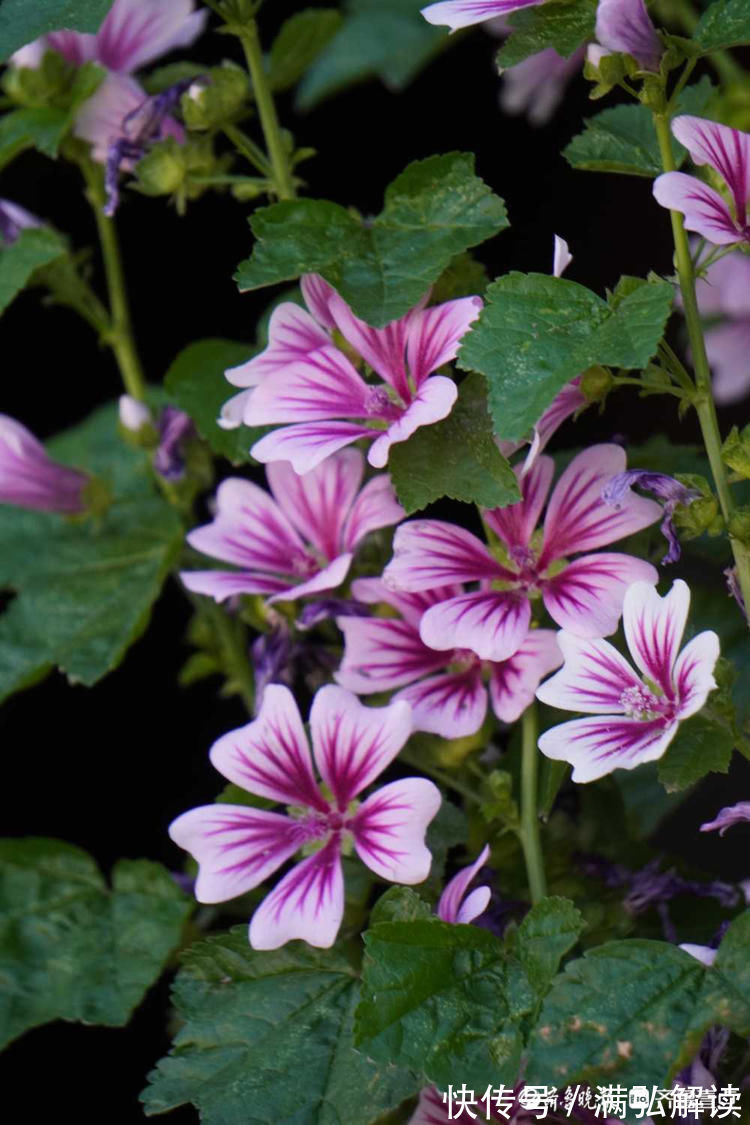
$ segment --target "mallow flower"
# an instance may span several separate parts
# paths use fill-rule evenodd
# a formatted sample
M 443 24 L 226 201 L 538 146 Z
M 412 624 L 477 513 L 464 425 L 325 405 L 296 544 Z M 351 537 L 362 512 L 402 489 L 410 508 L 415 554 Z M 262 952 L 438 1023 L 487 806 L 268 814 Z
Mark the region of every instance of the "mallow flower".
M 70 468 L 51 459 L 42 445 L 26 427 L 8 415 L 0 414 L 0 502 L 25 508 L 70 515 L 80 514 L 86 510 L 85 492 L 91 480 L 88 474 Z
M 711 368 L 714 396 L 719 405 L 731 404 L 744 398 L 750 390 L 750 258 L 739 250 L 728 254 L 711 264 L 696 284 L 696 294 L 701 315 L 709 321 L 704 333 L 706 350 Z
M 412 706 L 414 728 L 450 739 L 476 734 L 485 720 L 489 698 L 494 714 L 503 722 L 514 723 L 533 700 L 539 682 L 562 662 L 554 630 L 532 629 L 512 656 L 500 662 L 482 661 L 471 649 L 437 650 L 429 648 L 420 638 L 419 627 L 422 615 L 434 605 L 461 592 L 461 587 L 443 588 L 421 593 L 400 593 L 391 590 L 379 579 L 360 578 L 352 584 L 353 596 L 365 604 L 383 604 L 398 612 L 400 617 L 360 616 L 339 616 L 336 621 L 346 640 L 342 662 L 335 679 L 346 688 L 361 695 L 397 690 L 393 700 L 404 699 Z
M 722 837 L 727 829 L 739 823 L 750 822 L 750 801 L 745 801 L 721 809 L 714 819 L 701 825 L 700 830 L 704 832 L 718 830 Z
M 486 661 L 505 661 L 517 651 L 529 633 L 533 601 L 540 597 L 554 622 L 580 637 L 600 637 L 616 631 L 626 588 L 637 579 L 657 583 L 657 570 L 646 561 L 622 553 L 587 553 L 644 528 L 662 517 L 659 504 L 630 493 L 616 509 L 605 504 L 600 493 L 608 481 L 626 468 L 626 455 L 620 446 L 605 444 L 591 447 L 575 457 L 551 492 L 542 530 L 535 531 L 549 491 L 554 471 L 553 459 L 542 455 L 525 475 L 516 467 L 523 499 L 514 505 L 482 513 L 493 543 L 489 547 L 469 531 L 447 522 L 419 519 L 402 524 L 394 538 L 394 556 L 384 572 L 384 582 L 394 590 L 418 592 L 469 582 L 479 583 L 475 590 L 451 595 L 425 611 L 420 623 L 420 637 L 432 649 L 468 649 Z M 583 555 L 569 562 L 571 554 Z
M 6 199 L 0 198 L 0 249 L 11 245 L 16 242 L 21 233 L 24 229 L 37 228 L 43 226 L 42 221 L 21 206 Z
M 503 16 L 522 9 L 540 4 L 544 0 L 439 0 L 439 2 L 431 4 L 421 10 L 421 14 L 429 23 L 440 26 L 448 26 L 451 32 Z
M 356 548 L 370 531 L 397 523 L 405 514 L 397 502 L 387 473 L 377 475 L 361 488 L 365 460 L 358 450 L 341 450 L 302 478 L 285 462 L 273 462 L 265 471 L 271 494 L 248 480 L 230 477 L 219 486 L 216 498 L 217 514 L 211 523 L 190 531 L 186 541 L 196 550 L 233 565 L 235 570 L 182 571 L 181 578 L 188 590 L 213 597 L 218 602 L 236 594 L 271 594 L 270 601 L 292 600 L 338 587 L 347 575 Z
M 719 651 L 719 639 L 713 631 L 701 632 L 679 652 L 690 605 L 690 590 L 684 581 L 676 580 L 669 594 L 661 597 L 651 583 L 637 581 L 628 587 L 623 604 L 623 625 L 627 644 L 638 672 L 607 641 L 581 638 L 562 630 L 557 639 L 565 659 L 562 669 L 537 689 L 537 697 L 544 703 L 561 709 L 585 713 L 589 715 L 551 728 L 539 738 L 539 747 L 548 758 L 565 761 L 573 766 L 573 781 L 589 782 L 620 768 L 629 769 L 662 756 L 676 734 L 680 723 L 702 709 L 710 692 L 717 686 L 713 674 Z
M 695 164 L 710 166 L 726 182 L 732 205 L 716 190 L 696 177 L 680 172 L 669 172 L 657 177 L 653 189 L 655 199 L 663 206 L 683 214 L 686 228 L 699 234 L 712 244 L 723 245 L 750 241 L 750 227 L 747 214 L 747 203 L 750 192 L 750 134 L 696 116 L 682 115 L 672 121 L 672 131 L 677 140 L 686 148 Z
M 336 451 L 360 439 L 372 440 L 368 462 L 379 469 L 387 463 L 390 445 L 407 440 L 418 427 L 439 421 L 450 413 L 458 392 L 453 379 L 432 373 L 455 358 L 461 338 L 482 310 L 480 297 L 467 297 L 427 308 L 421 305 L 381 329 L 373 328 L 357 318 L 340 296 L 318 275 L 308 275 L 301 282 L 306 308 L 283 302 L 271 316 L 268 348 L 248 362 L 227 372 L 229 382 L 247 389 L 226 403 L 221 420 L 224 427 L 267 425 L 280 426 L 254 444 L 251 452 L 259 462 L 290 461 L 297 473 L 307 473 Z M 380 382 L 368 382 L 334 339 L 335 330 L 372 371 Z
M 619 52 L 631 55 L 645 71 L 659 72 L 663 48 L 654 26 L 649 17 L 644 0 L 599 0 L 596 19 L 595 31 L 598 44 L 608 52 Z
M 232 899 L 260 885 L 301 849 L 317 849 L 293 866 L 257 908 L 251 920 L 249 938 L 254 949 L 274 949 L 295 938 L 322 949 L 333 945 L 343 917 L 344 890 L 341 849 L 350 840 L 361 860 L 382 879 L 405 884 L 418 884 L 428 877 L 432 858 L 424 843 L 425 831 L 440 807 L 440 792 L 430 780 L 410 777 L 384 785 L 360 803 L 355 799 L 385 770 L 406 742 L 412 730 L 410 706 L 402 701 L 383 708 L 366 708 L 352 694 L 333 684 L 316 692 L 310 714 L 312 754 L 294 697 L 284 685 L 269 685 L 257 719 L 217 740 L 210 752 L 211 762 L 225 778 L 249 792 L 290 807 L 290 815 L 247 806 L 218 803 L 191 810 L 177 818 L 169 828 L 171 839 L 194 856 L 200 866 L 194 892 L 199 902 L 214 903 Z M 315 778 L 313 759 L 326 789 Z
M 668 551 L 661 561 L 663 565 L 673 563 L 679 560 L 681 553 L 680 543 L 673 522 L 674 514 L 678 506 L 688 506 L 701 495 L 699 491 L 690 488 L 671 476 L 650 470 L 641 470 L 633 469 L 616 475 L 604 487 L 602 497 L 605 502 L 616 507 L 622 503 L 624 498 L 630 494 L 630 489 L 634 486 L 651 493 L 663 502 L 663 516 L 660 528 L 668 544 Z

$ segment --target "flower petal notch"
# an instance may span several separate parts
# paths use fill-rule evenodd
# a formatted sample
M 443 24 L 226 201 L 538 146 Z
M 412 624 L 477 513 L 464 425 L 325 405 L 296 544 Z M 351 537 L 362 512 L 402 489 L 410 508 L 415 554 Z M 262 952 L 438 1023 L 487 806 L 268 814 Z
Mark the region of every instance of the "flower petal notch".
M 451 32 L 504 16 L 521 9 L 537 5 L 544 0 L 441 0 L 422 9 L 421 14 L 429 23 L 440 26 L 448 26 Z
M 539 740 L 539 747 L 546 756 L 573 765 L 573 781 L 591 782 L 619 768 L 630 769 L 661 757 L 676 734 L 680 723 L 701 709 L 716 684 L 713 673 L 719 654 L 719 639 L 713 631 L 701 632 L 679 651 L 689 609 L 690 592 L 685 582 L 677 579 L 668 595 L 661 597 L 651 584 L 638 581 L 627 588 L 623 609 L 623 625 L 628 646 L 640 676 L 608 641 L 581 639 L 563 631 L 557 638 L 564 657 L 563 668 L 537 690 L 537 698 L 548 705 L 590 715 L 546 730 Z

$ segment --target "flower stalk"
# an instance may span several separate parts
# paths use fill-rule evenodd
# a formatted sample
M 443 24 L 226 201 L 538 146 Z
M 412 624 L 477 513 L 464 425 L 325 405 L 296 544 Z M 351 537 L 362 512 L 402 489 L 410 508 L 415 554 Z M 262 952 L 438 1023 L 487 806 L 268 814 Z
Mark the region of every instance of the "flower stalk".
M 275 105 L 264 68 L 262 51 L 256 22 L 253 18 L 243 25 L 239 37 L 242 44 L 251 78 L 254 94 L 273 174 L 274 191 L 279 200 L 292 200 L 296 195 L 289 160 L 285 149 Z
M 546 880 L 539 828 L 538 803 L 538 721 L 536 705 L 532 703 L 523 714 L 522 721 L 521 811 L 521 822 L 520 837 L 524 855 L 532 904 L 537 904 L 546 894 Z

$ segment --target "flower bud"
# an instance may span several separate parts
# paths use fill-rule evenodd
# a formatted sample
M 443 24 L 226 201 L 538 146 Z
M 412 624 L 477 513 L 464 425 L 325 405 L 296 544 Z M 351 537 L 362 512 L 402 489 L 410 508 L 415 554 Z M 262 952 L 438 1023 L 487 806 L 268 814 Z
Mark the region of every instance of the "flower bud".
M 750 425 L 746 425 L 740 433 L 737 426 L 733 426 L 722 447 L 722 458 L 728 466 L 745 479 L 750 479 Z
M 137 434 L 144 426 L 153 424 L 150 410 L 146 404 L 137 400 L 132 396 L 126 394 L 121 396 L 119 400 L 119 419 L 122 426 L 127 430 Z
M 613 378 L 609 370 L 601 366 L 597 365 L 588 369 L 581 375 L 580 390 L 586 399 L 588 403 L 603 402 L 613 386 Z
M 182 97 L 181 106 L 183 117 L 187 128 L 192 131 L 205 131 L 217 129 L 233 121 L 242 110 L 248 95 L 248 84 L 246 76 L 240 68 L 232 64 L 226 64 L 209 71 L 205 79 L 196 80 Z

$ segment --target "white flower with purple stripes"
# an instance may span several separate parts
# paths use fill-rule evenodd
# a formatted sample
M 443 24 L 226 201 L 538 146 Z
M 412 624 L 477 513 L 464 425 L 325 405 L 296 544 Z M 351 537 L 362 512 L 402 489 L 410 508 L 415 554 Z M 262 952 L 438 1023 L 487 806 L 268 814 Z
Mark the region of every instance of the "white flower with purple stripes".
M 557 638 L 565 659 L 562 669 L 536 691 L 540 701 L 561 709 L 587 713 L 589 717 L 574 720 L 547 730 L 539 739 L 539 747 L 548 758 L 565 761 L 573 766 L 573 781 L 590 782 L 619 768 L 630 769 L 661 757 L 676 734 L 680 722 L 700 711 L 716 684 L 713 673 L 719 654 L 719 639 L 713 631 L 700 632 L 679 652 L 690 605 L 690 590 L 684 581 L 677 579 L 668 595 L 661 597 L 651 584 L 638 581 L 628 588 L 623 605 L 623 625 L 628 647 L 640 674 L 605 640 L 585 640 L 562 631 Z
M 544 0 L 440 0 L 421 9 L 421 14 L 429 23 L 440 26 L 448 26 L 451 32 L 501 17 L 522 9 L 540 4 Z
M 274 949 L 295 938 L 326 949 L 334 943 L 343 917 L 344 893 L 341 848 L 349 838 L 361 860 L 382 879 L 412 885 L 427 879 L 432 857 L 423 840 L 428 824 L 437 813 L 441 799 L 437 786 L 423 778 L 404 778 L 381 787 L 359 804 L 356 799 L 391 763 L 412 733 L 410 707 L 402 701 L 383 708 L 367 708 L 345 689 L 330 684 L 317 691 L 310 713 L 312 754 L 294 697 L 284 685 L 267 686 L 258 718 L 221 738 L 211 747 L 211 762 L 225 778 L 251 793 L 289 806 L 291 815 L 245 806 L 218 803 L 194 809 L 178 817 L 169 828 L 171 839 L 194 856 L 200 866 L 194 893 L 199 902 L 214 903 L 232 899 L 257 887 L 302 848 L 317 848 L 288 872 L 257 908 L 250 923 L 249 940 L 255 949 Z M 322 790 L 313 771 L 313 758 L 327 791 Z

